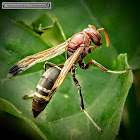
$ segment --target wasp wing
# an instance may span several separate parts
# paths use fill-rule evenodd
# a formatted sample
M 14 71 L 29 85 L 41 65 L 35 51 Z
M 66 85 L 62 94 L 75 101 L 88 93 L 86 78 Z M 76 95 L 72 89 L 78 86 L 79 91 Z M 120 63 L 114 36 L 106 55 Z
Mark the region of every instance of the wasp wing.
M 54 57 L 63 53 L 68 45 L 68 41 L 67 41 L 63 42 L 63 43 L 51 48 L 40 52 L 30 56 L 28 56 L 18 62 L 10 69 L 8 74 L 8 78 L 11 78 L 24 71 L 31 67 L 37 63 L 39 63 L 50 59 Z
M 65 78 L 67 74 L 70 70 L 77 59 L 82 52 L 83 52 L 84 48 L 85 47 L 79 47 L 72 56 L 68 58 L 64 64 L 64 65 L 55 83 L 52 89 L 50 95 L 49 93 L 50 98 L 55 92 L 57 88 L 61 85 Z

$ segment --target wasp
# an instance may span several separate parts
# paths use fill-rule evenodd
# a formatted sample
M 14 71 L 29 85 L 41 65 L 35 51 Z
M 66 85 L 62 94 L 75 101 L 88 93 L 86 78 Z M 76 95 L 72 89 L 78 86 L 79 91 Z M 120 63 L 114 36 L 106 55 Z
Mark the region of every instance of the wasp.
M 62 65 L 58 66 L 49 62 L 46 62 L 44 67 L 45 71 L 37 86 L 35 93 L 32 95 L 25 95 L 24 98 L 33 96 L 32 110 L 35 119 L 46 106 L 47 105 L 59 86 L 62 84 L 68 72 L 71 71 L 73 80 L 78 89 L 78 92 L 80 96 L 80 106 L 83 111 L 89 119 L 100 132 L 104 132 L 103 131 L 94 121 L 89 115 L 85 109 L 82 95 L 81 91 L 81 87 L 79 82 L 76 77 L 75 78 L 77 68 L 77 64 L 79 64 L 79 67 L 85 70 L 87 69 L 93 64 L 97 65 L 100 68 L 105 72 L 107 72 L 117 74 L 121 74 L 133 69 L 129 67 L 128 69 L 121 71 L 114 71 L 106 69 L 104 66 L 92 59 L 86 65 L 83 60 L 87 55 L 87 54 L 93 52 L 91 51 L 102 45 L 100 31 L 103 31 L 106 39 L 106 45 L 108 48 L 109 44 L 109 38 L 104 28 L 101 28 L 97 30 L 96 29 L 93 25 L 88 25 L 88 28 L 83 29 L 83 31 L 75 34 L 73 36 L 63 43 L 51 48 L 35 54 L 30 56 L 28 56 L 18 62 L 10 69 L 8 74 L 8 78 L 11 78 L 24 71 L 36 64 L 50 59 L 61 54 L 66 51 L 66 60 L 64 64 L 65 65 Z M 48 65 L 52 67 L 46 71 L 46 65 Z M 94 46 L 90 46 L 92 41 L 96 45 Z

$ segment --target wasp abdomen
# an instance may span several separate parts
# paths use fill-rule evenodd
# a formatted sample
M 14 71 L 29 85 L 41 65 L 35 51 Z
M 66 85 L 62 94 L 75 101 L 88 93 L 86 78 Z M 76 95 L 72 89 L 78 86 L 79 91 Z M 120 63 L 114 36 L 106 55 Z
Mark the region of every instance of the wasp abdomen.
M 52 97 L 48 96 L 51 91 L 52 88 L 56 80 L 60 73 L 61 69 L 61 67 L 60 69 L 57 65 L 57 67 L 53 67 L 49 69 L 44 73 L 37 86 L 36 90 L 34 94 L 32 105 L 32 109 L 34 117 L 35 118 L 44 110 L 46 106 L 49 102 L 51 98 Z
M 43 98 L 37 97 L 39 96 L 34 95 L 32 105 L 32 109 L 34 117 L 35 119 L 41 112 L 42 111 L 43 111 L 46 106 L 49 102 L 50 101 L 47 101 Z

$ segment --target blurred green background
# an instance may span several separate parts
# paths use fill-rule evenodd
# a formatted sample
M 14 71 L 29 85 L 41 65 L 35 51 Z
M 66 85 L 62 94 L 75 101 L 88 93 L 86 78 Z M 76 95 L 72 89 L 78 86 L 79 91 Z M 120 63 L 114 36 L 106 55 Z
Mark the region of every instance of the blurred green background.
M 115 1 L 111 0 L 106 1 L 100 0 L 101 1 L 95 0 L 74 0 L 76 1 L 69 0 L 65 1 L 59 0 L 52 0 L 52 9 L 45 12 L 52 16 L 56 17 L 61 26 L 64 33 L 67 38 L 87 27 L 88 24 L 96 25 L 97 28 L 104 27 L 108 33 L 110 40 L 112 46 L 115 46 L 115 50 L 118 50 L 114 57 L 114 49 L 110 48 L 109 51 L 113 51 L 113 56 L 106 56 L 107 52 L 101 52 L 101 55 L 97 54 L 94 54 L 96 60 L 108 68 L 112 68 L 111 64 L 112 64 L 111 60 L 105 59 L 106 61 L 102 60 L 101 56 L 108 58 L 116 58 L 118 54 L 123 53 L 127 53 L 128 57 L 128 62 L 131 67 L 133 67 L 134 81 L 132 85 L 128 95 L 123 113 L 122 118 L 119 134 L 116 138 L 116 140 L 128 140 L 137 139 L 139 134 L 140 118 L 140 43 L 139 34 L 140 32 L 139 27 L 140 23 L 139 12 L 140 14 L 139 5 L 139 1 L 133 0 L 135 1 L 119 0 Z M 2 136 L 8 138 L 8 135 L 5 135 L 5 132 L 8 132 L 9 136 L 16 139 L 20 137 L 23 139 L 42 139 L 26 122 L 2 111 L 0 113 L 0 122 L 1 132 Z M 2 17 L 11 14 L 14 20 L 14 17 L 22 17 L 23 19 L 27 17 L 31 19 L 33 14 L 29 15 L 29 11 L 27 16 L 25 10 L 16 10 L 16 12 L 10 12 L 13 10 L 0 10 L 0 16 Z M 32 10 L 31 12 L 38 14 L 38 10 Z M 0 25 L 4 24 L 1 19 Z M 96 23 L 91 23 L 92 20 Z M 1 33 L 1 39 L 3 39 Z M 6 71 L 4 74 L 8 72 Z

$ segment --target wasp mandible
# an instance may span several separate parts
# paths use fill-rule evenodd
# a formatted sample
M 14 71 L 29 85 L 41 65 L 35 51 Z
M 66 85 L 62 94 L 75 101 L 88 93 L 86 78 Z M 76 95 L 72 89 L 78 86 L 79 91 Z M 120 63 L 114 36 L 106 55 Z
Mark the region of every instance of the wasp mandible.
M 91 51 L 102 45 L 100 31 L 103 31 L 106 39 L 106 45 L 108 48 L 109 44 L 109 38 L 104 28 L 101 28 L 97 30 L 96 29 L 93 25 L 88 25 L 88 28 L 86 28 L 81 32 L 77 33 L 70 38 L 66 41 L 61 44 L 33 55 L 29 56 L 26 57 L 18 62 L 10 69 L 8 74 L 8 78 L 11 78 L 24 71 L 31 67 L 37 63 L 45 61 L 50 59 L 56 56 L 62 54 L 66 49 L 66 60 L 64 64 L 65 65 L 59 66 L 48 62 L 47 61 L 45 65 L 49 65 L 53 67 L 44 73 L 37 86 L 36 91 L 34 94 L 34 98 L 32 106 L 34 117 L 38 117 L 36 116 L 43 110 L 50 100 L 51 98 L 54 94 L 59 86 L 61 85 L 65 78 L 68 72 L 71 71 L 72 73 L 73 80 L 78 89 L 78 94 L 79 92 L 80 97 L 81 105 L 80 103 L 81 108 L 89 119 L 100 132 L 104 132 L 103 131 L 93 120 L 88 114 L 85 109 L 82 95 L 81 91 L 81 87 L 76 77 L 75 76 L 77 68 L 77 64 L 79 64 L 80 68 L 84 69 L 84 70 L 89 68 L 93 63 L 103 70 L 103 71 L 111 73 L 120 74 L 127 72 L 127 71 L 132 69 L 133 68 L 129 68 L 125 70 L 121 71 L 112 71 L 107 69 L 103 66 L 94 60 L 89 61 L 85 66 L 83 59 L 87 56 L 87 54 L 93 52 Z M 39 110 L 34 111 L 35 107 L 39 108 L 35 104 L 39 103 L 39 101 L 43 103 L 42 106 L 40 106 Z M 96 45 L 94 46 L 90 46 L 92 41 Z M 53 81 L 52 85 L 50 86 L 51 80 L 52 81 Z M 27 95 L 23 97 L 31 97 L 30 95 L 28 96 Z M 53 80 L 51 79 L 54 78 Z

